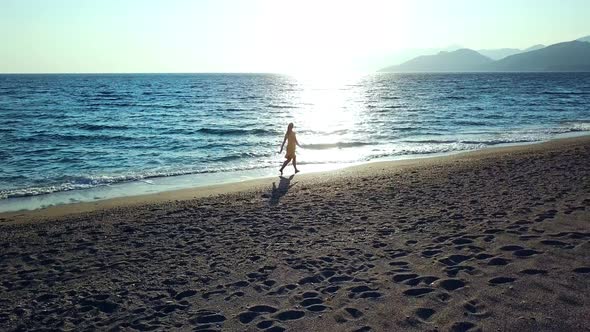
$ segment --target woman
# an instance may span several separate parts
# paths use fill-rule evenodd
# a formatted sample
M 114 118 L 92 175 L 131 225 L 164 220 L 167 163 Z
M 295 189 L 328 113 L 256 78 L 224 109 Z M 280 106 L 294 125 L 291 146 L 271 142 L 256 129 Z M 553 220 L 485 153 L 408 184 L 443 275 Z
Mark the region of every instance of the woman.
M 296 173 L 300 172 L 299 171 L 296 166 L 296 157 L 295 152 L 296 146 L 302 147 L 297 140 L 295 132 L 293 131 L 293 127 L 294 127 L 293 123 L 289 123 L 286 134 L 285 134 L 283 142 L 279 153 L 282 153 L 285 142 L 287 142 L 287 151 L 285 155 L 286 160 L 285 161 L 280 169 L 281 177 L 283 173 L 283 170 L 288 164 L 292 159 L 295 172 Z

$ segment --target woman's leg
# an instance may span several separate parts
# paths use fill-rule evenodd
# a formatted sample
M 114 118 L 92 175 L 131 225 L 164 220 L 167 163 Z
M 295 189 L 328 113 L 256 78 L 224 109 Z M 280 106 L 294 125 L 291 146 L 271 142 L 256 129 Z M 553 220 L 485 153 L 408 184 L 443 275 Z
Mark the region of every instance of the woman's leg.
M 291 158 L 289 158 L 285 160 L 281 168 L 280 167 L 280 172 L 282 176 L 283 170 L 288 164 L 291 160 Z
M 293 159 L 293 164 L 295 171 L 295 173 L 299 172 L 298 168 L 297 170 L 296 161 L 296 156 L 294 156 Z

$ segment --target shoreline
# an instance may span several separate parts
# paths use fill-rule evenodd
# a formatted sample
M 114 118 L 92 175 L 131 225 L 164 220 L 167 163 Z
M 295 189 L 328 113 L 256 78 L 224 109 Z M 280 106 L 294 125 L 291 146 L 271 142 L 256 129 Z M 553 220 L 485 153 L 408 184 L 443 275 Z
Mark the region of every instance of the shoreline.
M 39 219 L 45 219 L 58 218 L 73 214 L 85 213 L 108 209 L 161 203 L 171 201 L 183 201 L 202 198 L 206 197 L 264 190 L 277 181 L 277 176 L 258 178 L 242 181 L 217 184 L 170 190 L 153 193 L 117 197 L 85 202 L 66 203 L 32 210 L 25 210 L 0 212 L 0 222 L 24 222 Z M 459 151 L 448 154 L 397 160 L 372 161 L 327 171 L 323 171 L 299 174 L 294 177 L 299 181 L 311 183 L 333 179 L 337 177 L 352 176 L 368 172 L 380 168 L 387 169 L 409 167 L 416 167 L 441 163 L 451 163 L 455 161 L 465 160 L 475 157 L 491 156 L 503 153 L 515 153 L 541 149 L 550 146 L 582 141 L 590 143 L 590 133 L 571 137 L 557 138 L 546 141 L 510 144 L 469 151 Z M 290 172 L 284 176 L 290 176 Z
M 58 206 L 85 203 L 91 204 L 98 202 L 130 197 L 154 195 L 174 191 L 191 190 L 199 188 L 205 188 L 222 185 L 232 185 L 237 183 L 274 177 L 277 173 L 275 167 L 266 167 L 262 168 L 253 168 L 223 172 L 190 173 L 167 176 L 157 176 L 94 186 L 87 188 L 80 188 L 67 190 L 51 189 L 48 193 L 17 196 L 8 198 L 0 199 L 0 218 L 5 214 L 40 210 Z M 418 159 L 443 157 L 483 150 L 507 147 L 531 145 L 559 139 L 581 137 L 590 135 L 590 131 L 574 131 L 554 135 L 551 139 L 537 140 L 522 142 L 499 143 L 489 145 L 481 143 L 479 147 L 472 149 L 420 154 L 410 154 L 385 156 L 363 161 L 320 164 L 306 164 L 304 168 L 305 174 L 316 173 L 326 173 L 346 168 L 360 166 L 376 162 L 395 162 Z
M 342 331 L 581 331 L 589 329 L 590 290 L 587 280 L 590 273 L 590 136 L 529 145 L 482 150 L 450 156 L 394 162 L 377 162 L 332 172 L 273 179 L 195 191 L 111 201 L 112 205 L 86 212 L 41 217 L 30 214 L 12 222 L 0 222 L 0 325 L 10 330 L 52 329 L 57 330 Z M 74 212 L 66 204 L 60 212 Z

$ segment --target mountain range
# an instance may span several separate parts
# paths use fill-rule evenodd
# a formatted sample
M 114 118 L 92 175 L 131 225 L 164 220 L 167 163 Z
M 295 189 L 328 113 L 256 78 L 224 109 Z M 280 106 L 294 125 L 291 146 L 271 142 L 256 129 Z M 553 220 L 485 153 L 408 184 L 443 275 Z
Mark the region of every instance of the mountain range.
M 546 47 L 544 46 L 546 45 L 538 44 L 525 49 L 524 50 L 512 48 L 490 49 L 483 49 L 477 50 L 477 52 L 493 60 L 499 60 L 508 56 L 518 54 L 535 50 Z
M 590 35 L 574 41 L 559 43 L 547 46 L 536 45 L 524 50 L 514 49 L 481 50 L 477 51 L 465 48 L 452 51 L 442 51 L 437 54 L 419 56 L 398 65 L 382 68 L 379 72 L 517 72 L 521 71 L 528 72 L 561 71 L 590 71 Z

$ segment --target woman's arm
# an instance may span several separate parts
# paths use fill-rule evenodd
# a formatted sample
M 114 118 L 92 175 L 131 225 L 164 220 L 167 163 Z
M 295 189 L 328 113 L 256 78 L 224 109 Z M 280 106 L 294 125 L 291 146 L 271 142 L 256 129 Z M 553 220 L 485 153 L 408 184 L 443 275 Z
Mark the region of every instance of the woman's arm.
M 287 139 L 287 135 L 286 133 L 280 149 L 279 153 L 282 153 L 283 149 L 284 146 Z
M 296 137 L 296 135 L 294 135 L 295 142 L 297 146 L 302 147 L 299 143 Z

